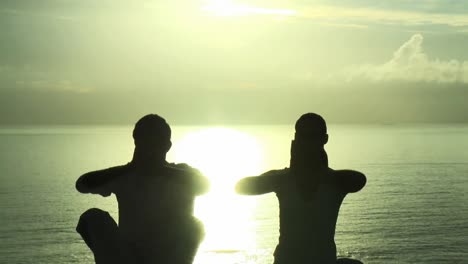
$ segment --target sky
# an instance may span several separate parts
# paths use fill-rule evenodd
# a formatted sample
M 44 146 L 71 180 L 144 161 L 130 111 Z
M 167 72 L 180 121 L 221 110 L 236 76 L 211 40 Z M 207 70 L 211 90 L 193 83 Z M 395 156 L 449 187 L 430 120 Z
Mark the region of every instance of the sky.
M 390 1 L 358 0 L 256 0 L 246 1 L 212 0 L 134 1 L 112 0 L 2 0 L 0 4 L 0 125 L 99 124 L 131 124 L 147 113 L 157 113 L 166 118 L 170 124 L 274 124 L 293 123 L 303 112 L 321 113 L 329 122 L 346 123 L 468 123 L 468 2 L 453 0 L 394 0 Z

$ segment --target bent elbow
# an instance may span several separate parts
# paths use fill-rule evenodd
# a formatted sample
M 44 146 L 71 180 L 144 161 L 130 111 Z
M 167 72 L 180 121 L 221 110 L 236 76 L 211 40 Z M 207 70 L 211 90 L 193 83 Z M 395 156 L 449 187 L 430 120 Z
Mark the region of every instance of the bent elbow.
M 200 192 L 200 196 L 201 195 L 205 194 L 209 192 L 211 188 L 211 182 L 207 180 L 206 181 L 201 188 Z
M 204 179 L 204 180 L 200 182 L 200 181 L 194 186 L 195 188 L 195 193 L 193 193 L 197 196 L 203 195 L 209 192 L 211 187 L 211 184 L 209 180 L 208 179 Z
M 364 188 L 365 184 L 366 186 L 367 179 L 365 175 L 362 173 L 358 172 L 357 171 L 356 176 L 355 184 L 353 192 L 357 192 Z
M 242 184 L 242 181 L 240 181 L 236 183 L 235 188 L 234 188 L 236 193 L 241 194 L 245 194 L 244 191 Z
M 88 193 L 86 186 L 84 186 L 81 182 L 77 181 L 75 185 L 76 190 L 81 193 Z
M 252 186 L 245 181 L 244 180 L 240 180 L 235 186 L 235 191 L 237 194 L 244 195 L 253 195 L 258 194 L 253 190 Z
M 88 186 L 84 183 L 86 174 L 85 174 L 78 178 L 78 179 L 75 184 L 75 187 L 78 192 L 83 193 L 89 193 L 90 191 Z
M 90 190 L 88 186 L 82 182 L 81 178 L 77 180 L 75 186 L 76 190 L 81 193 L 86 194 L 86 193 L 90 193 Z
M 245 181 L 246 180 L 241 180 L 237 182 L 235 186 L 235 192 L 242 195 L 249 195 L 250 193 L 248 186 Z
M 366 185 L 367 181 L 367 179 L 365 175 L 363 173 L 362 175 L 362 187 L 364 187 Z

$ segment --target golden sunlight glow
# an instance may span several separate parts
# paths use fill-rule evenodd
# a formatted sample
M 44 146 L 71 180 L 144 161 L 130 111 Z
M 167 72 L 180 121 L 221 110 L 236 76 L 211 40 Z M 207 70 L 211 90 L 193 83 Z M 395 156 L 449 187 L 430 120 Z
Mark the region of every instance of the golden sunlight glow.
M 218 16 L 236 16 L 259 15 L 275 15 L 288 16 L 295 15 L 296 11 L 292 10 L 282 9 L 272 9 L 256 7 L 249 6 L 244 4 L 236 3 L 230 0 L 210 0 L 205 6 L 200 9 Z
M 211 180 L 211 192 L 197 199 L 195 211 L 195 215 L 205 223 L 206 237 L 199 250 L 214 252 L 233 252 L 255 248 L 255 235 L 251 219 L 255 203 L 254 199 L 235 194 L 234 189 L 235 184 L 240 178 L 260 174 L 262 153 L 260 148 L 255 139 L 247 134 L 232 129 L 220 128 L 210 128 L 189 133 L 174 145 L 174 157 L 177 162 L 185 162 L 198 169 Z

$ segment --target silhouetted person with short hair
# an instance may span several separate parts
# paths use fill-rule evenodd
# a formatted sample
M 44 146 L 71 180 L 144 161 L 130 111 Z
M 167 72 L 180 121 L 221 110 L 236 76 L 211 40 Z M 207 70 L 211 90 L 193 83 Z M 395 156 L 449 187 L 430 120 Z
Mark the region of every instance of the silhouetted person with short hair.
M 209 189 L 209 180 L 197 170 L 185 164 L 167 163 L 166 154 L 171 147 L 171 129 L 164 119 L 157 115 L 151 114 L 143 117 L 136 123 L 133 133 L 135 148 L 132 161 L 125 165 L 87 173 L 81 176 L 76 183 L 77 190 L 82 193 L 90 193 L 108 196 L 112 193 L 116 195 L 119 211 L 119 222 L 118 226 L 107 212 L 94 208 L 83 213 L 78 224 L 77 229 L 94 254 L 96 263 L 136 263 L 185 264 L 192 263 L 198 247 L 204 236 L 203 224 L 193 216 L 195 196 L 205 194 Z
M 328 141 L 328 135 L 325 120 L 319 115 L 312 113 L 307 113 L 300 117 L 295 126 L 295 137 L 291 144 L 291 152 L 290 167 L 280 170 L 273 170 L 256 177 L 248 177 L 240 180 L 236 186 L 236 191 L 241 194 L 248 195 L 256 195 L 275 192 L 279 202 L 280 212 L 280 233 L 279 242 L 274 253 L 275 264 L 289 264 L 316 263 L 320 264 L 351 263 L 361 263 L 360 261 L 348 259 L 336 259 L 336 247 L 334 239 L 336 223 L 341 203 L 347 194 L 359 191 L 363 188 L 366 182 L 366 177 L 360 172 L 349 170 L 334 170 L 328 167 L 328 158 L 324 146 Z

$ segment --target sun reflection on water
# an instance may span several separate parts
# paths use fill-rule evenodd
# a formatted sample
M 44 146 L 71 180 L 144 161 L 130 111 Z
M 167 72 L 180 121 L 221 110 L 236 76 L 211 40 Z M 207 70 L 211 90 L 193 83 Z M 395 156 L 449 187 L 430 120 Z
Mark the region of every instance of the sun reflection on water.
M 210 179 L 211 185 L 211 190 L 207 195 L 197 198 L 195 209 L 195 215 L 205 224 L 206 236 L 204 241 L 200 247 L 200 251 L 218 253 L 234 253 L 240 251 L 255 249 L 256 240 L 252 218 L 256 200 L 234 194 L 234 185 L 240 178 L 259 174 L 262 162 L 262 151 L 255 138 L 245 133 L 236 130 L 224 128 L 209 128 L 188 133 L 174 145 L 174 158 L 176 162 L 185 162 L 198 169 Z

